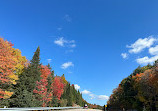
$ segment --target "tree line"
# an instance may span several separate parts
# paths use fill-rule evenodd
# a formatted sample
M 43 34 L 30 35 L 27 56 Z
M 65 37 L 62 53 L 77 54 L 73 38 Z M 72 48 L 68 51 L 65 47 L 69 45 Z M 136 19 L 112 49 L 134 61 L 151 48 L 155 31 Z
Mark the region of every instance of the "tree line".
M 73 84 L 71 85 L 65 78 L 64 73 L 61 77 L 59 76 L 54 76 L 54 69 L 53 71 L 50 65 L 51 64 L 46 65 L 42 65 L 40 62 L 40 47 L 38 47 L 30 61 L 26 59 L 26 57 L 21 55 L 21 51 L 18 49 L 13 48 L 13 44 L 2 38 L 0 38 L 0 107 L 5 107 L 3 106 L 12 107 L 59 107 L 79 105 L 80 106 L 84 106 L 84 104 L 88 104 L 89 106 L 93 107 L 93 105 L 86 102 L 82 97 L 82 95 L 79 90 L 76 90 Z
M 123 109 L 127 110 L 128 109 L 135 109 L 139 111 L 157 111 L 158 109 L 158 60 L 152 65 L 148 64 L 147 66 L 143 66 L 143 67 L 140 66 L 134 70 L 132 74 L 130 74 L 127 78 L 123 79 L 117 88 L 113 90 L 113 92 L 108 101 L 107 103 L 109 111 L 117 111 L 118 109 L 122 110 Z

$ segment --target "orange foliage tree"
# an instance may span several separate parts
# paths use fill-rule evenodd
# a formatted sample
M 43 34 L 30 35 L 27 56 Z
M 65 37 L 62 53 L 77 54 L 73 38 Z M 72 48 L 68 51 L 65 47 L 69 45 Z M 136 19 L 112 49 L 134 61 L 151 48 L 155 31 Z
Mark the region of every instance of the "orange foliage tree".
M 0 92 L 0 98 L 1 98 L 5 99 L 10 97 L 13 93 L 14 92 L 6 91 L 6 87 L 5 89 L 2 87 L 7 85 L 9 91 L 9 86 L 13 85 L 11 84 L 16 84 L 16 80 L 18 80 L 18 74 L 20 74 L 21 73 L 23 68 L 24 68 L 25 64 L 27 61 L 25 57 L 21 55 L 21 54 L 20 50 L 13 48 L 12 49 L 13 44 L 12 43 L 7 41 L 2 38 L 0 38 L 0 85 L 1 83 Z

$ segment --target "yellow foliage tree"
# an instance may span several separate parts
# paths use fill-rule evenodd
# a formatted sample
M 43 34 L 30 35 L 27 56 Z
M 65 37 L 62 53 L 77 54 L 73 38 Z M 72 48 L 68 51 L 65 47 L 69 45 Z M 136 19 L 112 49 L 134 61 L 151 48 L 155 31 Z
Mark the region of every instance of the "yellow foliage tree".
M 9 89 L 4 89 L 3 87 L 7 84 L 9 85 L 16 84 L 16 80 L 18 80 L 18 75 L 21 73 L 27 62 L 27 60 L 23 55 L 22 57 L 21 53 L 19 49 L 12 48 L 13 44 L 11 44 L 11 43 L 7 41 L 2 38 L 0 38 L 0 85 L 1 83 L 0 90 L 0 98 L 1 98 L 5 99 L 10 97 L 13 93 L 14 92 L 6 91 L 7 90 L 11 90 Z

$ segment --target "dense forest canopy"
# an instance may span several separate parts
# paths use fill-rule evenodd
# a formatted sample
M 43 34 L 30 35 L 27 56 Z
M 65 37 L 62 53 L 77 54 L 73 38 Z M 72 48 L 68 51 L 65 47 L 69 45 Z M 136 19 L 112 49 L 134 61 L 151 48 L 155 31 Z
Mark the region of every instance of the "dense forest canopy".
M 140 66 L 134 70 L 132 74 L 130 74 L 127 78 L 123 79 L 117 88 L 113 90 L 113 93 L 107 103 L 108 105 L 108 109 L 111 109 L 111 111 L 115 111 L 119 109 L 136 109 L 139 111 L 156 111 L 158 107 L 158 60 L 152 65 L 148 64 L 147 66 L 140 67 Z

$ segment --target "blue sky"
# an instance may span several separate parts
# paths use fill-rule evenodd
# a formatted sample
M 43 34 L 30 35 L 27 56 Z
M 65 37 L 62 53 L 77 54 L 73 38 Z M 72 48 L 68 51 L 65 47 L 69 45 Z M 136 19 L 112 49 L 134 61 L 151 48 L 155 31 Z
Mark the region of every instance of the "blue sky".
M 91 103 L 103 105 L 105 104 L 113 89 L 116 88 L 123 78 L 127 77 L 139 65 L 144 65 L 148 63 L 154 63 L 152 62 L 158 58 L 157 34 L 158 35 L 158 0 L 83 0 L 13 0 L 0 0 L 0 35 L 13 43 L 15 48 L 19 48 L 22 52 L 22 55 L 27 57 L 30 61 L 34 52 L 39 45 L 41 49 L 41 61 L 45 66 L 49 61 L 56 75 L 65 74 L 67 80 L 76 85 L 76 88 L 81 88 L 78 90 L 82 91 L 84 99 Z

